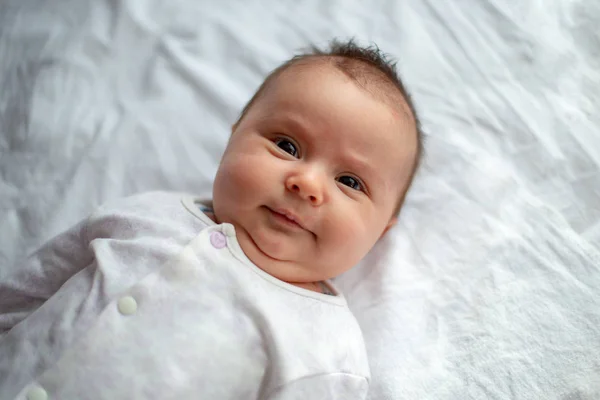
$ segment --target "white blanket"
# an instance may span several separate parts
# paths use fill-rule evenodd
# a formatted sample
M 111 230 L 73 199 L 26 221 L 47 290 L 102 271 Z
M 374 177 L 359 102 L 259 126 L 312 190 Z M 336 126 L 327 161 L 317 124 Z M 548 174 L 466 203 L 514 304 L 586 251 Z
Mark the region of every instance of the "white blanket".
M 212 180 L 233 121 L 268 71 L 310 43 L 325 45 L 334 36 L 375 43 L 399 60 L 398 67 L 415 100 L 427 131 L 426 161 L 397 226 L 357 268 L 339 279 L 365 333 L 373 376 L 371 394 L 372 399 L 600 399 L 600 195 L 600 3 L 594 0 L 510 1 L 489 0 L 417 1 L 303 1 L 221 2 L 190 0 L 1 0 L 0 13 L 0 276 L 6 274 L 23 256 L 109 199 L 151 189 L 187 191 L 210 197 Z

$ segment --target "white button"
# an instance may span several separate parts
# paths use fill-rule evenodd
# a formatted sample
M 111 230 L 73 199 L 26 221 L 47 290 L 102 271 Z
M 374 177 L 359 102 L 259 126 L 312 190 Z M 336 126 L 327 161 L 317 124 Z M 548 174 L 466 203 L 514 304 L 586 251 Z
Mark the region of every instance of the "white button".
M 47 400 L 48 398 L 47 392 L 42 388 L 40 387 L 34 387 L 28 391 L 27 396 L 27 400 Z
M 130 315 L 136 312 L 137 308 L 137 303 L 135 299 L 130 296 L 126 296 L 119 299 L 118 304 L 118 310 L 124 315 Z

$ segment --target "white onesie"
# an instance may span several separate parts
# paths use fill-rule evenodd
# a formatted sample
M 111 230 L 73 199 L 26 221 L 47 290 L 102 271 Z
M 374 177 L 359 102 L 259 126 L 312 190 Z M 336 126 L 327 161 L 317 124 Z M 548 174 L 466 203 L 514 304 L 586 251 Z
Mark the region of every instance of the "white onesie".
M 309 291 L 283 282 L 262 271 L 247 258 L 238 244 L 233 225 L 225 223 L 217 225 L 198 209 L 198 200 L 180 194 L 154 192 L 135 196 L 103 206 L 89 218 L 52 240 L 15 269 L 15 274 L 0 283 L 0 399 L 39 399 L 365 399 L 368 390 L 369 370 L 361 332 L 342 295 L 334 288 L 334 296 Z

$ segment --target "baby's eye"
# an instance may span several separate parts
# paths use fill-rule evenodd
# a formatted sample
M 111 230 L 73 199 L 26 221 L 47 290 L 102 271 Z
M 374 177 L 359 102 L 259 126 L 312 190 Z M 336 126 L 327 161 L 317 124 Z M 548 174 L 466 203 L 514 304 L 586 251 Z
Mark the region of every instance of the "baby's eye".
M 342 176 L 339 178 L 339 182 L 355 190 L 361 191 L 364 189 L 362 185 L 359 180 L 350 176 Z
M 298 151 L 295 145 L 289 140 L 285 138 L 278 138 L 273 142 L 280 148 L 291 155 L 295 157 L 299 156 L 298 155 Z

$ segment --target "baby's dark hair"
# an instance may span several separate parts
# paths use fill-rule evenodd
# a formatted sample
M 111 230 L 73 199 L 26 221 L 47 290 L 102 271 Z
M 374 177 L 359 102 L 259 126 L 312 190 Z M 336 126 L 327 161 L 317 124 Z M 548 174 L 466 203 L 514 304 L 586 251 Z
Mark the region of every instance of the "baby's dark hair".
M 327 61 L 368 92 L 393 106 L 398 104 L 398 93 L 402 97 L 409 109 L 416 128 L 417 142 L 417 153 L 413 163 L 408 186 L 399 198 L 392 216 L 398 216 L 406 195 L 413 181 L 423 156 L 423 134 L 418 116 L 410 95 L 404 86 L 396 70 L 396 62 L 392 60 L 375 45 L 364 47 L 358 46 L 353 39 L 343 42 L 335 39 L 329 43 L 329 49 L 322 50 L 315 46 L 311 46 L 308 51 L 296 55 L 278 67 L 270 73 L 241 112 L 236 125 L 241 121 L 248 112 L 253 104 L 258 100 L 273 81 L 285 70 L 292 66 L 311 63 L 315 61 Z M 404 109 L 404 105 L 401 105 L 395 109 Z

